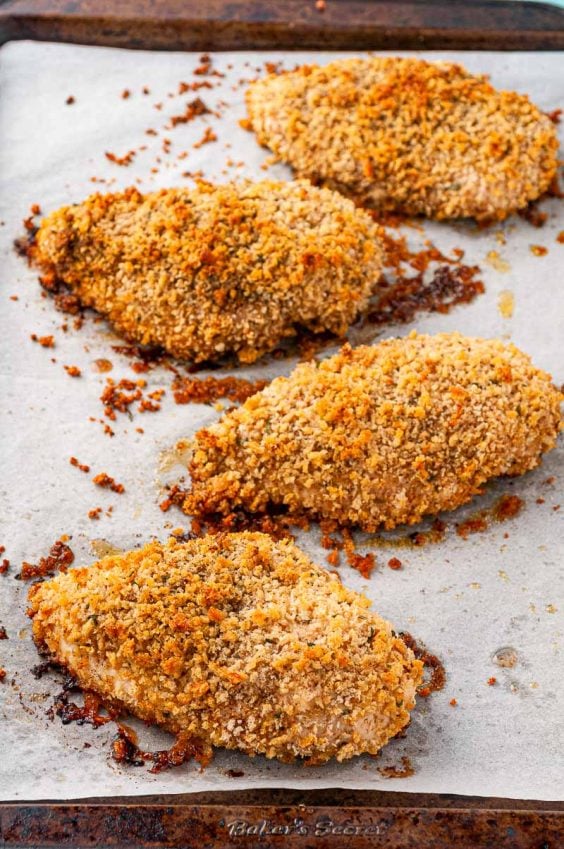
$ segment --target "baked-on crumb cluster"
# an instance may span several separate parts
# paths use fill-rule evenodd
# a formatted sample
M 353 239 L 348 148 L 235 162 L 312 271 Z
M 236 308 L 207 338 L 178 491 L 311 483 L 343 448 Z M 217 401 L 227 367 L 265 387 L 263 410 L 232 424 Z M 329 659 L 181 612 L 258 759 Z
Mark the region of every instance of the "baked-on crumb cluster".
M 234 352 L 242 362 L 251 362 L 295 331 L 296 325 L 342 335 L 366 303 L 380 276 L 381 258 L 376 226 L 368 215 L 343 196 L 302 181 L 284 183 L 265 181 L 214 186 L 202 183 L 195 189 L 168 189 L 144 195 L 132 188 L 117 194 L 95 194 L 79 205 L 65 207 L 45 217 L 27 254 L 48 278 L 65 282 L 85 305 L 96 309 L 130 340 L 161 347 L 177 357 L 197 361 L 212 360 Z
M 228 513 L 240 508 L 258 513 L 273 505 L 286 505 L 290 511 L 360 526 L 369 531 L 422 520 L 424 514 L 455 508 L 472 498 L 489 478 L 503 474 L 518 475 L 537 466 L 543 453 L 554 447 L 560 425 L 560 392 L 553 386 L 549 375 L 533 367 L 530 358 L 511 344 L 448 333 L 428 336 L 411 333 L 408 337 L 352 349 L 347 345 L 336 355 L 318 364 L 311 362 L 298 365 L 289 377 L 280 377 L 216 423 L 196 434 L 190 470 L 194 487 L 184 503 L 185 512 L 199 514 Z
M 385 621 L 370 611 L 367 598 L 344 587 L 338 578 L 313 564 L 290 540 L 276 541 L 262 533 L 240 533 L 195 539 L 182 545 L 172 540 L 163 545 L 154 541 L 138 551 L 107 557 L 88 568 L 78 568 L 29 590 L 34 639 L 70 670 L 84 688 L 121 703 L 142 719 L 202 740 L 205 744 L 290 760 L 299 755 L 319 764 L 333 757 L 342 760 L 364 752 L 375 753 L 408 723 L 417 685 L 422 679 L 422 664 Z
M 484 76 L 474 76 L 458 65 L 406 58 L 339 59 L 325 66 L 305 66 L 251 83 L 246 96 L 250 124 L 260 141 L 296 170 L 297 174 L 329 186 L 378 208 L 442 219 L 469 216 L 478 219 L 501 219 L 542 195 L 556 175 L 558 143 L 554 123 L 521 94 L 496 90 Z

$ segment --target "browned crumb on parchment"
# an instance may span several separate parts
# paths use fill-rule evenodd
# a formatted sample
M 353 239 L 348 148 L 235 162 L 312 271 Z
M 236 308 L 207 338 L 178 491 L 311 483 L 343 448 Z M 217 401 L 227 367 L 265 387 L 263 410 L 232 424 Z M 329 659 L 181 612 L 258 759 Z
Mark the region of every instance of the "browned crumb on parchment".
M 109 489 L 117 494 L 121 494 L 125 492 L 125 488 L 123 484 L 116 482 L 113 477 L 104 472 L 98 474 L 92 479 L 94 484 L 102 488 Z
M 116 412 L 125 413 L 132 419 L 131 405 L 138 403 L 135 409 L 138 413 L 157 412 L 161 409 L 161 402 L 166 390 L 162 388 L 147 390 L 147 382 L 143 377 L 133 380 L 126 378 L 115 381 L 111 378 L 107 378 L 105 387 L 100 397 L 102 403 L 104 407 L 104 415 L 112 421 L 116 421 Z
M 450 256 L 443 253 L 429 240 L 423 249 L 409 249 L 405 236 L 382 230 L 380 234 L 384 251 L 384 274 L 379 283 L 378 296 L 365 314 L 365 321 L 371 324 L 406 323 L 413 321 L 416 316 L 424 312 L 446 314 L 457 305 L 470 303 L 485 290 L 478 265 L 468 265 L 463 262 L 464 252 L 457 247 Z
M 61 538 L 52 545 L 48 555 L 41 558 L 37 564 L 33 564 L 23 561 L 20 572 L 16 577 L 23 580 L 30 580 L 36 578 L 42 578 L 52 576 L 57 572 L 66 572 L 68 568 L 74 561 L 74 554 L 64 538 Z
M 126 167 L 130 165 L 134 159 L 136 155 L 136 150 L 131 150 L 122 156 L 119 156 L 112 152 L 106 152 L 105 156 L 107 160 L 119 166 Z
M 173 398 L 177 404 L 198 403 L 211 403 L 223 398 L 240 403 L 262 389 L 268 384 L 268 380 L 260 380 L 252 381 L 232 376 L 221 378 L 216 378 L 212 376 L 204 378 L 197 378 L 190 376 L 177 376 L 172 383 Z
M 98 358 L 92 363 L 92 368 L 99 373 L 106 373 L 113 370 L 113 363 L 106 358 Z
M 417 689 L 418 695 L 425 698 L 431 695 L 431 693 L 439 691 L 444 688 L 446 681 L 446 672 L 443 664 L 436 655 L 430 653 L 423 644 L 415 640 L 411 634 L 405 631 L 400 633 L 401 638 L 412 651 L 417 659 L 421 660 L 427 673 L 427 677 Z
M 356 570 L 366 579 L 370 577 L 376 565 L 376 557 L 373 553 L 361 554 L 356 551 L 356 544 L 350 529 L 346 527 L 341 527 L 337 521 L 321 520 L 319 524 L 321 535 L 321 544 L 323 548 L 331 550 L 327 557 L 327 563 L 333 567 L 339 566 L 341 560 L 340 553 L 344 553 L 347 564 L 352 568 Z
M 401 766 L 394 766 L 378 767 L 378 771 L 384 778 L 406 778 L 415 774 L 415 770 L 409 757 L 407 756 L 401 756 Z
M 70 464 L 78 469 L 84 473 L 88 473 L 90 470 L 90 466 L 86 464 L 80 463 L 76 457 L 72 456 L 69 460 Z
M 525 501 L 518 496 L 506 493 L 501 496 L 490 509 L 483 510 L 478 512 L 464 521 L 456 525 L 456 533 L 461 537 L 465 539 L 471 534 L 487 531 L 492 522 L 503 522 L 517 517 L 525 505 Z
M 111 756 L 117 763 L 132 766 L 142 766 L 148 761 L 153 764 L 149 772 L 156 773 L 182 764 L 193 759 L 205 767 L 211 759 L 212 751 L 195 738 L 189 740 L 186 734 L 179 733 L 170 748 L 153 752 L 140 749 L 135 731 L 122 722 L 122 716 L 128 716 L 120 702 L 103 699 L 96 693 L 82 688 L 76 679 L 54 660 L 50 656 L 44 647 L 37 647 L 47 659 L 31 669 L 33 676 L 39 679 L 49 672 L 53 672 L 62 676 L 61 688 L 54 696 L 52 705 L 46 713 L 52 718 L 56 715 L 64 725 L 75 723 L 79 725 L 91 725 L 94 729 L 114 722 L 116 729 L 116 735 L 111 744 Z
M 295 528 L 308 529 L 311 523 L 305 517 L 289 516 L 282 512 L 273 511 L 262 514 L 249 514 L 241 510 L 235 510 L 231 513 L 226 515 L 212 514 L 196 517 L 191 517 L 189 530 L 185 532 L 180 530 L 178 534 L 173 531 L 173 535 L 180 541 L 185 541 L 198 537 L 235 532 L 253 531 L 267 534 L 275 540 L 286 539 L 296 539 L 291 529 Z M 166 496 L 159 506 L 163 512 L 168 512 L 173 505 L 181 509 L 188 492 L 181 484 L 173 484 L 165 487 Z
M 117 734 L 112 743 L 112 757 L 117 763 L 134 766 L 143 766 L 147 760 L 153 764 L 148 772 L 155 774 L 181 765 L 194 759 L 203 767 L 207 766 L 212 758 L 212 749 L 199 738 L 181 732 L 177 734 L 174 742 L 168 749 L 152 752 L 144 750 L 139 746 L 137 735 L 133 729 L 121 722 L 117 722 Z
M 49 335 L 39 336 L 33 332 L 30 337 L 32 341 L 36 342 L 45 348 L 54 348 L 55 344 L 54 335 Z
M 181 124 L 189 123 L 197 117 L 202 115 L 211 114 L 211 111 L 199 96 L 192 101 L 186 104 L 184 112 L 178 115 L 172 116 L 170 119 L 170 124 L 169 128 L 173 128 Z
M 378 548 L 412 548 L 421 547 L 430 544 L 436 544 L 441 542 L 445 539 L 449 526 L 443 519 L 436 517 L 432 520 L 430 528 L 417 531 L 408 531 L 398 536 L 385 537 L 380 534 L 371 535 L 370 544 Z

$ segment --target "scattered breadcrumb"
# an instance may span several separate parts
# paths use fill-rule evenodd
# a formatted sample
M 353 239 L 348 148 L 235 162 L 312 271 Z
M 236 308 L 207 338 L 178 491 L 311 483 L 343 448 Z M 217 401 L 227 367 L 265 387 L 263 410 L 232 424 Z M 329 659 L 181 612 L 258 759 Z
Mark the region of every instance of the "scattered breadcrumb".
M 130 165 L 136 155 L 136 151 L 131 150 L 121 157 L 112 152 L 105 152 L 105 157 L 111 162 L 117 165 L 126 167 Z
M 469 303 L 485 291 L 478 266 L 470 266 L 463 263 L 464 252 L 456 247 L 450 256 L 443 253 L 431 242 L 427 241 L 424 248 L 416 251 L 410 250 L 405 237 L 401 235 L 394 235 L 380 227 L 379 233 L 384 253 L 384 274 L 380 280 L 376 306 L 368 311 L 365 318 L 370 324 L 383 325 L 393 323 L 405 323 L 413 321 L 419 312 L 432 312 L 447 313 L 456 305 Z M 376 221 L 390 227 L 396 225 L 389 221 L 389 215 L 373 214 Z
M 456 524 L 456 534 L 466 540 L 470 534 L 485 532 L 489 527 L 492 521 L 497 522 L 503 522 L 516 517 L 521 511 L 525 503 L 521 498 L 515 495 L 507 494 L 503 494 L 497 500 L 491 509 L 482 510 L 460 523 Z
M 100 473 L 94 476 L 92 480 L 94 484 L 100 487 L 109 489 L 116 493 L 121 494 L 125 492 L 125 488 L 122 484 L 118 483 L 110 476 L 106 473 Z
M 217 136 L 215 132 L 208 126 L 205 130 L 201 139 L 194 143 L 193 147 L 197 149 L 201 147 L 205 144 L 217 141 Z
M 81 464 L 76 457 L 72 456 L 69 460 L 70 464 L 77 468 L 84 473 L 88 473 L 90 470 L 90 466 L 85 464 Z
M 54 348 L 55 344 L 54 335 L 37 336 L 34 332 L 30 337 L 32 341 L 36 342 L 45 348 Z
M 378 771 L 384 778 L 406 778 L 412 776 L 415 771 L 409 757 L 405 756 L 401 756 L 401 767 L 396 766 L 378 767 Z
M 226 76 L 222 73 L 213 68 L 213 58 L 209 54 L 205 53 L 200 56 L 200 65 L 195 69 L 193 73 L 198 76 L 214 76 L 220 78 Z
M 113 379 L 108 378 L 104 389 L 100 398 L 104 406 L 104 412 L 107 417 L 115 421 L 117 412 L 129 413 L 129 407 L 135 402 L 142 399 L 143 395 L 142 390 L 146 384 L 144 380 L 134 381 L 127 379 L 121 379 L 116 383 Z
M 100 373 L 106 373 L 113 370 L 113 365 L 111 361 L 105 358 L 99 358 L 94 361 L 92 365 L 95 370 Z
M 269 384 L 267 380 L 250 381 L 245 379 L 233 377 L 218 378 L 210 377 L 201 379 L 188 376 L 180 376 L 175 378 L 172 387 L 174 399 L 177 404 L 198 403 L 211 403 L 221 398 L 227 398 L 232 401 L 240 403 L 245 401 L 251 396 Z
M 29 580 L 35 578 L 41 578 L 54 575 L 57 571 L 65 573 L 74 560 L 74 554 L 66 542 L 67 538 L 63 536 L 52 545 L 48 555 L 39 559 L 38 564 L 33 564 L 23 561 L 20 572 L 16 577 L 23 580 Z
M 213 85 L 207 80 L 203 80 L 199 81 L 196 81 L 189 83 L 182 81 L 179 83 L 178 90 L 178 94 L 181 95 L 189 91 L 196 91 L 203 88 L 212 89 Z
M 211 111 L 200 97 L 198 97 L 187 103 L 185 109 L 184 113 L 177 115 L 171 117 L 169 128 L 173 128 L 180 124 L 184 124 L 193 121 L 196 117 L 207 114 L 211 114 Z

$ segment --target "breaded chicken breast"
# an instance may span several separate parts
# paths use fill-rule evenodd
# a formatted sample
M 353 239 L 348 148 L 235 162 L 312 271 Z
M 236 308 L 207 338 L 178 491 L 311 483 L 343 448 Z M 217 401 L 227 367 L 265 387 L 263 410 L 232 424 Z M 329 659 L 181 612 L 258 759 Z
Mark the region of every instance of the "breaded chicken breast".
M 339 761 L 365 752 L 374 754 L 408 723 L 423 665 L 386 622 L 369 610 L 369 600 L 343 586 L 338 578 L 313 564 L 291 541 L 277 541 L 261 533 L 240 533 L 195 539 L 184 544 L 171 540 L 165 545 L 153 542 L 141 549 L 103 559 L 88 568 L 78 568 L 30 588 L 30 599 L 34 638 L 76 677 L 84 688 L 121 703 L 138 717 L 177 733 L 189 734 L 207 746 L 218 746 L 285 760 L 303 756 L 318 764 L 335 756 Z
M 440 219 L 471 216 L 476 219 L 501 219 L 542 195 L 556 175 L 558 143 L 554 123 L 523 95 L 495 89 L 484 76 L 473 76 L 459 65 L 415 59 L 373 58 L 337 60 L 325 66 L 303 66 L 294 71 L 270 75 L 251 84 L 246 95 L 249 121 L 260 143 L 269 147 L 281 160 L 292 166 L 296 173 L 336 189 L 376 208 Z
M 336 355 L 318 364 L 314 362 L 299 364 L 288 378 L 282 376 L 213 425 L 196 433 L 190 469 L 193 487 L 183 506 L 191 514 L 226 514 L 242 508 L 250 512 L 262 512 L 270 505 L 285 505 L 292 512 L 359 526 L 369 531 L 419 521 L 426 514 L 453 509 L 471 499 L 488 479 L 500 475 L 518 475 L 538 466 L 542 454 L 554 447 L 559 429 L 561 393 L 552 385 L 550 375 L 533 367 L 529 357 L 510 344 L 447 333 L 429 337 L 412 333 L 406 338 L 388 340 L 375 346 L 352 349 L 347 345 Z
M 327 330 L 342 335 L 365 304 L 380 275 L 381 259 L 376 227 L 368 215 L 334 192 L 316 189 L 306 181 L 282 183 L 268 181 L 214 186 L 201 183 L 194 189 L 169 189 L 143 195 L 133 188 L 117 194 L 93 195 L 79 205 L 64 207 L 44 218 L 28 253 L 32 262 L 47 275 L 47 285 L 58 279 L 68 285 L 84 304 L 101 312 L 128 340 L 161 347 L 177 357 L 197 361 L 212 360 L 232 352 L 243 362 L 252 362 L 302 325 L 316 332 Z

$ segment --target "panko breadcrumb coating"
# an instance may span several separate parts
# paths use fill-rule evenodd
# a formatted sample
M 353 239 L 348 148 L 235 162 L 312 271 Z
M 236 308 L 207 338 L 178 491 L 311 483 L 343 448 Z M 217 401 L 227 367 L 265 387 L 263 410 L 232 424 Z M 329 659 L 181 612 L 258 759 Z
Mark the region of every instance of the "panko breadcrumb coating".
M 195 539 L 182 545 L 173 540 L 164 545 L 154 542 L 137 551 L 107 557 L 88 568 L 75 569 L 30 589 L 33 637 L 77 678 L 82 687 L 122 704 L 140 718 L 202 741 L 205 747 L 219 746 L 283 760 L 304 757 L 317 764 L 334 757 L 340 761 L 365 752 L 374 754 L 408 723 L 423 665 L 385 621 L 370 611 L 367 598 L 344 587 L 338 578 L 313 564 L 291 541 L 276 541 L 262 533 L 240 533 Z
M 495 89 L 484 76 L 473 76 L 459 65 L 415 59 L 376 58 L 336 60 L 325 66 L 307 66 L 254 81 L 246 96 L 250 124 L 261 142 L 294 168 L 297 174 L 336 189 L 376 208 L 441 219 L 467 216 L 479 219 L 501 219 L 542 195 L 556 175 L 558 143 L 554 124 L 524 95 Z
M 502 474 L 517 475 L 538 466 L 542 454 L 554 447 L 560 424 L 560 393 L 551 383 L 551 376 L 533 367 L 530 358 L 511 344 L 447 333 L 429 337 L 412 333 L 407 337 L 353 349 L 346 344 L 338 354 L 318 364 L 311 362 L 299 364 L 288 378 L 282 376 L 213 425 L 196 433 L 190 469 L 193 486 L 183 506 L 188 514 L 227 514 L 242 508 L 251 513 L 267 510 L 270 505 L 287 505 L 289 512 L 336 520 L 343 525 L 358 525 L 369 531 L 420 521 L 423 515 L 453 509 L 473 498 L 488 479 Z
M 380 275 L 381 257 L 376 226 L 367 214 L 336 193 L 316 188 L 306 181 L 282 183 L 267 181 L 212 186 L 203 182 L 194 189 L 167 189 L 144 195 L 132 188 L 117 194 L 94 194 L 81 204 L 61 208 L 44 219 L 29 250 L 30 259 L 52 280 L 64 281 L 84 304 L 99 311 L 129 340 L 163 348 L 175 356 L 203 362 L 234 352 L 242 362 L 252 362 L 302 325 L 316 332 L 327 330 L 342 335 L 366 303 Z

